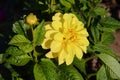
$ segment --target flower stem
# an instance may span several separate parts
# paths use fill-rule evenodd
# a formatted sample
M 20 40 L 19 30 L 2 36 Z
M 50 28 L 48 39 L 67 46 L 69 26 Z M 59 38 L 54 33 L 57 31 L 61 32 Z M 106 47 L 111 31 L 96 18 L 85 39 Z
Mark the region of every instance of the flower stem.
M 96 58 L 98 56 L 93 55 L 92 56 L 85 59 L 85 62 L 87 62 L 92 59 Z
M 38 62 L 37 57 L 37 55 L 35 49 L 35 45 L 34 36 L 34 32 L 33 27 L 35 26 L 31 26 L 32 35 L 33 45 L 33 49 L 34 47 L 33 51 L 33 55 L 35 62 Z
M 88 75 L 88 79 L 89 79 L 93 76 L 96 76 L 96 73 L 93 73 Z
M 90 24 L 92 17 L 90 16 L 89 15 L 87 27 L 91 26 L 90 25 Z

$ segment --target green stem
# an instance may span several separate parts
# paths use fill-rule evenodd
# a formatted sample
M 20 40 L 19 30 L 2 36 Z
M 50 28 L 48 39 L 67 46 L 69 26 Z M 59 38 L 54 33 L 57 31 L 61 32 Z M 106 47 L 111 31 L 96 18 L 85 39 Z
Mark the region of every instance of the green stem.
M 20 75 L 14 70 L 10 64 L 7 63 L 3 65 L 12 73 L 12 78 L 17 77 Z
M 34 31 L 33 27 L 35 26 L 31 26 L 32 35 L 33 43 L 33 49 L 34 47 L 33 51 L 33 55 L 35 62 L 38 62 L 37 57 L 36 51 L 35 50 L 35 46 L 34 35 Z
M 85 59 L 85 62 L 87 62 L 95 58 L 97 58 L 97 56 L 93 55 L 92 56 Z
M 56 0 L 51 0 L 50 7 L 50 13 L 53 12 L 54 6 L 56 2 L 54 1 Z
M 87 27 L 89 27 L 91 22 L 92 17 L 90 15 L 88 19 Z
M 93 73 L 88 75 L 88 79 L 89 79 L 93 76 L 96 76 L 96 73 Z

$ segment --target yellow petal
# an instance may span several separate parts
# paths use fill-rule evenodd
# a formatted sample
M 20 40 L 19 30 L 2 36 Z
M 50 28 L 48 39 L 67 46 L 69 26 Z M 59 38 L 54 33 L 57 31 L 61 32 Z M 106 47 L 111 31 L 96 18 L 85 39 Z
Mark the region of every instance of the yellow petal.
M 53 40 L 50 46 L 51 51 L 55 53 L 59 52 L 60 51 L 62 47 L 62 43 L 54 40 L 54 42 Z
M 62 42 L 63 40 L 64 35 L 63 34 L 59 32 L 60 33 L 56 33 L 54 36 L 54 40 Z
M 65 58 L 67 55 L 66 51 L 63 49 L 62 50 L 59 55 L 58 58 L 59 65 L 63 64 L 65 62 Z
M 77 58 L 80 59 L 82 58 L 83 54 L 83 53 L 80 47 L 79 47 L 75 45 L 75 50 L 76 52 L 75 53 Z
M 51 39 L 44 39 L 43 43 L 42 44 L 42 48 L 45 49 L 49 49 L 52 41 Z
M 50 21 L 49 24 L 48 22 L 45 26 L 45 30 L 51 30 L 52 28 Z
M 83 37 L 87 36 L 86 37 L 89 35 L 86 29 L 85 28 L 81 30 L 77 33 L 81 36 L 85 36 Z
M 64 23 L 63 25 L 65 29 L 66 28 L 71 27 L 71 23 L 72 21 L 73 15 L 67 13 L 63 15 Z
M 68 53 L 66 57 L 66 64 L 69 65 L 73 62 L 74 57 L 75 53 L 74 48 L 73 49 L 72 45 L 67 45 L 67 49 Z
M 79 21 L 76 16 L 73 15 L 72 23 L 70 24 L 75 25 L 79 22 Z
M 60 21 L 62 17 L 62 14 L 60 13 L 56 13 L 52 18 L 53 21 Z
M 80 46 L 88 46 L 89 45 L 89 41 L 88 41 L 87 37 L 85 37 L 77 36 L 79 37 L 77 42 L 76 41 L 76 45 L 78 43 Z
M 49 58 L 56 58 L 58 55 L 56 53 L 52 53 L 51 51 L 49 52 L 45 55 L 45 56 Z
M 83 52 L 86 53 L 87 51 L 87 47 L 85 46 L 80 46 Z
M 45 33 L 45 37 L 48 38 L 53 38 L 55 33 L 57 32 L 54 30 L 49 30 Z
M 62 23 L 59 21 L 53 21 L 52 24 L 52 26 L 55 30 L 60 31 L 60 30 L 62 27 Z
M 83 29 L 84 27 L 84 25 L 80 20 L 77 24 L 76 22 L 76 27 L 75 25 L 76 31 L 79 31 Z

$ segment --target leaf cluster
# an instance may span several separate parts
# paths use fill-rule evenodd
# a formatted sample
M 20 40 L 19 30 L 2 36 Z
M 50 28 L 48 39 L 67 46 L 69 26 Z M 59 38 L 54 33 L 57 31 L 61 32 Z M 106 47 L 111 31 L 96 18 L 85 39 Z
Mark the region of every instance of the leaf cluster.
M 33 77 L 32 80 L 91 80 L 93 76 L 96 80 L 120 80 L 120 66 L 119 59 L 120 57 L 116 55 L 114 51 L 109 47 L 114 41 L 114 37 L 113 34 L 120 26 L 120 22 L 113 18 L 107 15 L 107 13 L 109 13 L 106 8 L 100 6 L 102 0 L 36 0 L 32 2 L 32 3 L 28 1 L 24 1 L 25 4 L 24 11 L 30 10 L 28 11 L 38 14 L 39 18 L 39 24 L 35 26 L 31 26 L 27 24 L 26 23 L 25 18 L 22 19 L 15 22 L 12 29 L 14 33 L 14 34 L 8 44 L 8 47 L 5 52 L 0 54 L 0 64 L 4 64 L 5 67 L 11 72 L 12 80 L 24 80 L 20 73 L 17 72 L 13 66 L 25 67 L 25 66 L 29 64 L 29 67 L 34 66 L 30 69 L 33 71 L 28 71 L 29 73 L 33 73 Z M 80 60 L 75 57 L 73 62 L 72 64 L 68 66 L 64 64 L 60 65 L 59 66 L 56 60 L 57 59 L 48 59 L 44 57 L 45 53 L 49 51 L 41 48 L 41 45 L 44 39 L 45 31 L 45 25 L 46 21 L 51 20 L 54 13 L 57 13 L 55 12 L 67 13 L 71 13 L 75 14 L 78 18 L 78 19 L 84 23 L 89 35 L 88 39 L 90 43 L 87 50 L 87 54 L 84 55 L 83 59 Z M 92 63 L 93 59 L 97 59 L 97 61 L 96 66 L 98 64 L 97 70 L 95 71 L 90 67 L 88 66 L 93 64 Z M 1 73 L 0 75 L 0 80 L 4 80 Z M 89 68 L 91 71 L 90 73 L 88 70 Z M 27 73 L 23 71 L 25 74 Z

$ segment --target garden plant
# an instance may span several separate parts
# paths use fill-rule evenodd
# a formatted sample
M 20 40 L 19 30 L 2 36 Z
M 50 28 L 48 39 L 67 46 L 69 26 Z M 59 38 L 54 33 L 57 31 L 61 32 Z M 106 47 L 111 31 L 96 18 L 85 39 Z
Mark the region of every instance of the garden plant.
M 5 72 L 0 74 L 0 80 L 6 80 L 5 75 L 12 77 L 8 80 L 120 80 L 120 58 L 109 46 L 114 42 L 114 38 L 113 34 L 114 34 L 116 30 L 120 28 L 120 22 L 108 15 L 109 11 L 105 6 L 101 6 L 102 0 L 34 0 L 32 4 L 25 1 L 26 6 L 23 10 L 32 10 L 27 14 L 22 15 L 20 19 L 15 21 L 12 28 L 12 35 L 10 35 L 10 39 L 8 43 L 7 42 L 8 46 L 4 52 L 0 54 L 0 64 L 5 66 L 9 73 Z

